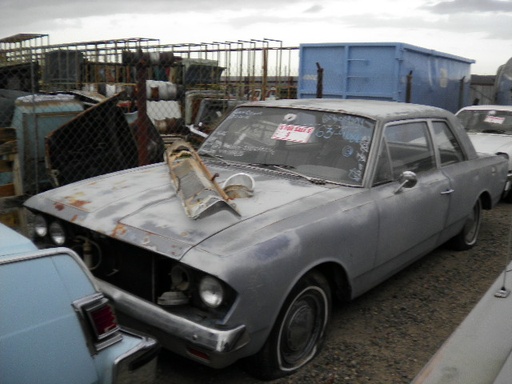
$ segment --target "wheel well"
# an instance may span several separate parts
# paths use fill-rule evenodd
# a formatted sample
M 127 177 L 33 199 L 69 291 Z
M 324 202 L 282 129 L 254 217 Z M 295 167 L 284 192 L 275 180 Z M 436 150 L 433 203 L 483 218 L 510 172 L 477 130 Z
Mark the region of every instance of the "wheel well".
M 334 297 L 341 301 L 349 301 L 351 297 L 351 288 L 347 277 L 346 272 L 343 267 L 338 264 L 334 263 L 325 263 L 318 266 L 314 269 L 322 274 L 328 281 L 332 291 Z
M 479 198 L 480 198 L 482 204 L 482 208 L 488 210 L 490 210 L 492 207 L 492 200 L 490 194 L 486 191 L 482 193 Z

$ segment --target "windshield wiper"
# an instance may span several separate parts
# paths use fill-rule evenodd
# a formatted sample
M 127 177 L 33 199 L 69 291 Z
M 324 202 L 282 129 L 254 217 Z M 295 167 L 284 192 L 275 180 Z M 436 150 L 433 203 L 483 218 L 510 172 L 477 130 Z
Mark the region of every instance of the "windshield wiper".
M 327 180 L 321 179 L 314 177 L 308 176 L 296 171 L 294 171 L 288 168 L 281 167 L 276 165 L 275 168 L 277 169 L 288 173 L 304 179 L 314 184 L 317 184 L 322 185 L 327 183 L 328 181 Z
M 250 163 L 249 165 L 253 166 L 269 168 L 274 168 L 283 170 L 287 171 L 295 168 L 295 167 L 291 165 L 272 163 Z
M 347 184 L 345 183 L 335 181 L 327 179 L 320 178 L 308 176 L 299 172 L 276 165 L 274 165 L 275 168 L 288 173 L 304 179 L 314 184 L 322 185 L 327 184 L 332 184 L 342 186 L 347 186 Z M 289 166 L 287 167 L 294 168 L 293 166 Z
M 251 163 L 250 166 L 266 167 L 270 168 L 274 170 L 278 170 L 304 179 L 314 184 L 322 185 L 327 183 L 327 181 L 322 179 L 305 175 L 299 172 L 293 170 L 295 167 L 291 165 L 282 164 L 264 163 Z

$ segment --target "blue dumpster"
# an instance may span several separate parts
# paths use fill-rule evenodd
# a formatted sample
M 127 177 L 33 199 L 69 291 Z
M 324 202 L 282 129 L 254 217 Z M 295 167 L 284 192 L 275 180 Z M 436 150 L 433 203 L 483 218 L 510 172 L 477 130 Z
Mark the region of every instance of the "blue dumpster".
M 327 43 L 323 44 L 300 44 L 300 54 L 298 88 L 298 98 L 312 98 L 316 97 L 349 99 L 356 98 L 385 100 L 416 103 L 440 107 L 455 112 L 462 107 L 470 104 L 470 67 L 474 60 L 426 49 L 403 43 Z

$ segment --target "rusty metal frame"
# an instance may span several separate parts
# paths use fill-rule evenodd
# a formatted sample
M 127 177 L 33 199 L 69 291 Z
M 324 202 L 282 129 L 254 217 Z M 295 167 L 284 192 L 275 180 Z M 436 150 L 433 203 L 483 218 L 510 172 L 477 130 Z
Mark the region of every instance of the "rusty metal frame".
M 209 215 L 222 210 L 227 209 L 238 216 L 241 216 L 234 203 L 231 202 L 228 196 L 215 180 L 218 175 L 212 175 L 203 162 L 197 153 L 189 143 L 181 140 L 175 142 L 167 148 L 165 155 L 165 160 L 168 166 L 173 184 L 188 217 L 195 219 Z

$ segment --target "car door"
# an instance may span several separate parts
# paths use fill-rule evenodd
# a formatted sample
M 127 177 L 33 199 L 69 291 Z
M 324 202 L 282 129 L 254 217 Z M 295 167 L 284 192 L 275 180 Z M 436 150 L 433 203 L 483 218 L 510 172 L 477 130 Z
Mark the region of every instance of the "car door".
M 423 120 L 416 120 L 395 124 L 390 124 L 384 127 L 375 181 L 372 189 L 378 209 L 379 220 L 378 249 L 376 259 L 376 267 L 386 274 L 393 273 L 414 259 L 433 249 L 438 243 L 438 237 L 444 227 L 449 207 L 450 181 L 438 168 L 427 121 Z M 411 187 L 405 186 L 400 188 L 399 177 L 405 171 L 413 171 L 417 178 L 417 184 Z
M 448 229 L 442 240 L 447 240 L 453 236 L 460 229 L 456 224 L 464 221 L 476 201 L 479 192 L 477 188 L 480 184 L 478 181 L 479 175 L 478 168 L 474 166 L 473 161 L 465 161 L 465 157 L 461 146 L 452 132 L 449 125 L 446 121 L 438 120 L 431 121 L 434 139 L 439 155 L 439 162 L 442 171 L 450 181 L 451 190 L 453 191 L 450 197 L 450 209 L 447 219 L 446 226 Z

